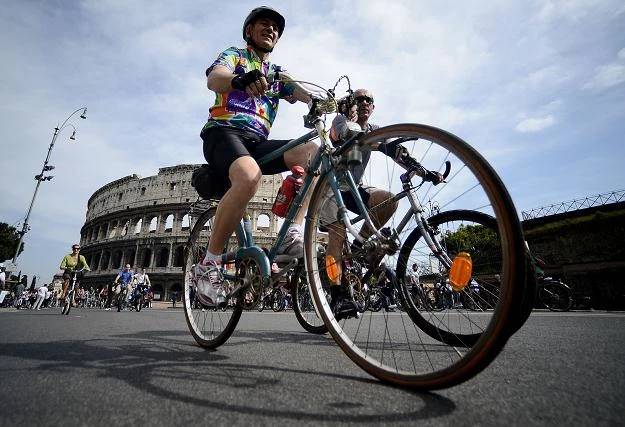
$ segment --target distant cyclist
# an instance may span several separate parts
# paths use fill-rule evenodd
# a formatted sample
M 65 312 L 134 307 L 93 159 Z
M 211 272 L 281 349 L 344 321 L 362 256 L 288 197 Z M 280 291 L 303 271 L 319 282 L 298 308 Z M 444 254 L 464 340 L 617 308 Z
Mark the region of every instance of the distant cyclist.
M 114 282 L 116 286 L 115 293 L 123 292 L 127 290 L 129 285 L 132 281 L 135 273 L 131 269 L 131 264 L 126 264 L 124 269 L 118 274 Z M 105 310 L 110 310 L 110 305 Z M 112 298 L 112 295 L 109 295 L 109 298 Z
M 79 254 L 81 245 L 75 244 L 72 247 L 72 252 L 63 258 L 60 265 L 60 269 L 63 270 L 63 281 L 61 299 L 63 301 L 65 300 L 71 280 L 75 271 L 84 269 L 90 272 L 90 269 L 86 261 L 85 257 Z M 73 308 L 76 304 L 74 297 L 72 297 L 73 301 L 70 302 Z
M 132 281 L 135 287 L 134 290 L 133 301 L 140 297 L 141 294 L 146 295 L 151 286 L 150 280 L 145 268 L 142 268 L 140 273 L 134 274 Z

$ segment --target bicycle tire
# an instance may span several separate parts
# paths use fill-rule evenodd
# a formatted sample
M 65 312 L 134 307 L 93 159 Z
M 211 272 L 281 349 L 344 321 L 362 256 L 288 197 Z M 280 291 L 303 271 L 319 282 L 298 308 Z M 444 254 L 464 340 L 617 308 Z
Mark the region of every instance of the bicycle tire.
M 192 304 L 191 297 L 191 287 L 193 283 L 188 279 L 194 275 L 193 266 L 201 261 L 206 251 L 212 230 L 216 207 L 211 207 L 200 215 L 192 228 L 188 242 L 185 248 L 185 262 L 183 270 L 184 290 L 184 309 L 186 322 L 195 341 L 203 348 L 214 349 L 224 344 L 233 333 L 240 319 L 243 309 L 236 299 L 228 301 L 227 310 L 222 310 L 216 307 L 208 307 L 201 304 Z
M 144 300 L 144 298 L 142 294 L 138 299 L 138 301 L 135 307 L 135 310 L 138 312 L 142 311 Z
M 525 274 L 523 234 L 514 205 L 503 183 L 489 164 L 476 150 L 459 138 L 443 130 L 424 125 L 410 124 L 399 124 L 378 129 L 362 137 L 360 143 L 366 147 L 376 143 L 401 138 L 411 155 L 429 169 L 435 169 L 449 159 L 457 174 L 449 176 L 446 183 L 430 197 L 429 192 L 433 187 L 426 184 L 411 189 L 424 204 L 428 197 L 439 206 L 462 206 L 467 210 L 477 210 L 475 205 L 495 217 L 501 237 L 503 262 L 500 294 L 496 305 L 480 329 L 479 337 L 471 345 L 457 347 L 430 337 L 413 322 L 409 311 L 390 314 L 362 313 L 360 317 L 336 321 L 326 297 L 321 293 L 322 284 L 316 247 L 327 237 L 322 235 L 322 212 L 325 204 L 333 195 L 328 196 L 328 174 L 322 174 L 313 192 L 308 211 L 305 232 L 305 258 L 312 292 L 320 314 L 334 339 L 347 356 L 366 372 L 382 381 L 417 390 L 432 390 L 454 386 L 471 378 L 487 367 L 501 351 L 510 336 L 516 318 L 514 306 L 522 299 Z M 371 180 L 365 183 L 398 194 L 398 187 L 388 179 L 395 175 L 396 164 L 392 162 L 387 170 L 382 170 L 383 159 L 370 174 Z M 400 223 L 406 211 L 411 211 L 412 207 L 400 203 L 394 215 L 387 221 L 386 226 L 393 229 Z M 406 223 L 404 229 L 394 237 L 401 244 L 418 224 Z M 396 265 L 398 252 L 385 254 L 387 265 Z
M 71 309 L 71 303 L 73 295 L 73 291 L 69 291 L 65 299 L 65 303 L 62 309 L 62 314 L 65 315 L 69 315 L 69 313 Z
M 452 293 L 446 289 L 437 295 L 437 310 L 420 310 L 414 302 L 405 286 L 401 285 L 400 294 L 406 306 L 410 317 L 420 329 L 431 337 L 449 345 L 469 347 L 473 346 L 481 336 L 482 330 L 463 333 L 455 330 L 459 325 L 452 325 L 448 323 L 449 318 L 448 313 L 442 314 L 433 314 L 445 310 L 453 310 L 461 316 L 466 316 L 466 310 L 475 311 L 475 307 L 479 304 L 483 310 L 495 310 L 500 293 L 490 292 L 485 296 L 486 288 L 486 278 L 475 274 L 471 279 L 471 283 L 475 283 L 482 286 L 482 294 L 472 291 L 468 286 L 459 293 L 458 300 L 469 300 L 474 307 L 468 307 L 464 305 L 460 308 L 454 306 Z M 466 210 L 452 210 L 439 213 L 429 218 L 428 223 L 430 227 L 428 231 L 432 237 L 441 240 L 439 236 L 461 228 L 467 229 L 484 230 L 470 235 L 463 235 L 461 241 L 447 243 L 446 248 L 451 254 L 456 254 L 462 251 L 472 252 L 472 258 L 474 271 L 485 271 L 484 264 L 500 264 L 501 261 L 487 254 L 480 258 L 480 253 L 474 248 L 487 232 L 489 236 L 497 235 L 497 222 L 495 218 L 482 212 Z M 397 266 L 397 274 L 400 284 L 406 282 L 400 279 L 406 276 L 407 267 L 413 263 L 413 252 L 419 253 L 424 250 L 419 244 L 422 237 L 421 230 L 415 229 L 410 234 L 401 249 Z M 486 270 L 488 274 L 482 273 L 491 277 L 496 274 L 501 274 L 500 267 L 495 265 L 496 271 Z M 501 247 L 490 247 L 488 252 L 497 254 L 501 252 Z M 446 279 L 446 272 L 441 271 L 441 280 Z M 475 236 L 474 240 L 470 239 Z
M 540 284 L 538 292 L 538 298 L 541 304 L 543 305 L 551 311 L 558 312 L 564 312 L 569 311 L 572 305 L 572 291 L 568 286 L 557 280 L 550 280 Z
M 291 287 L 293 294 L 293 310 L 299 324 L 308 332 L 314 334 L 326 334 L 328 331 L 322 319 L 317 313 L 307 281 L 304 267 L 298 264 L 294 271 Z

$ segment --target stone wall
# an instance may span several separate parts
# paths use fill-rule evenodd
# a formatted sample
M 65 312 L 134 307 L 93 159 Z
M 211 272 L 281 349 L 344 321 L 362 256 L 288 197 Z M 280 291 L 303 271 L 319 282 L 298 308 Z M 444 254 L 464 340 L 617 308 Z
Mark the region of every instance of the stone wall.
M 576 299 L 590 298 L 593 308 L 625 310 L 625 203 L 618 203 L 574 212 L 565 215 L 557 215 L 523 222 L 526 239 L 532 252 L 542 258 L 546 263 L 546 273 L 560 278 L 574 288 Z

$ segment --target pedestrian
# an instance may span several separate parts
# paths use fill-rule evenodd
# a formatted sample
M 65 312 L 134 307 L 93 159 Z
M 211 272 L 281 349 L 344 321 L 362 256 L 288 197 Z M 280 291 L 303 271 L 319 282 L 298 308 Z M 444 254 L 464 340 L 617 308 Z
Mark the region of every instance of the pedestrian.
M 47 286 L 45 284 L 43 285 L 37 289 L 37 295 L 35 303 L 33 309 L 38 310 L 40 310 L 43 303 L 47 294 L 48 290 Z
M 24 294 L 25 289 L 24 285 L 20 282 L 18 282 L 15 286 L 15 308 L 18 309 L 25 307 L 25 303 L 27 299 L 25 295 Z
M 0 263 L 0 290 L 6 290 L 5 285 L 6 287 L 6 274 L 4 264 Z

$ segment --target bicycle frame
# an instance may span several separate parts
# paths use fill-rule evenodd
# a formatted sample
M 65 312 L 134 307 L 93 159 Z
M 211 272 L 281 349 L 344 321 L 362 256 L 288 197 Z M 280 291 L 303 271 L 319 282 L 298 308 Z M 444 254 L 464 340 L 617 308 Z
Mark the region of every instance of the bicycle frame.
M 348 211 L 343 200 L 334 168 L 336 161 L 340 154 L 350 148 L 356 141 L 355 137 L 346 142 L 333 152 L 329 138 L 321 119 L 317 118 L 314 122 L 315 129 L 298 138 L 292 140 L 280 148 L 260 158 L 257 163 L 261 166 L 281 156 L 290 149 L 319 137 L 321 141 L 320 147 L 316 154 L 309 163 L 303 185 L 291 204 L 274 244 L 269 250 L 268 255 L 254 245 L 250 221 L 247 216 L 242 219 L 237 228 L 237 232 L 239 248 L 236 252 L 227 253 L 222 255 L 222 262 L 226 263 L 248 256 L 252 256 L 258 260 L 264 260 L 260 265 L 262 276 L 267 278 L 271 275 L 270 265 L 276 258 L 278 249 L 286 236 L 288 230 L 301 206 L 304 199 L 312 187 L 314 178 L 324 173 L 328 175 L 329 181 L 334 194 L 343 223 L 348 230 L 355 238 L 362 240 L 347 215 Z M 345 170 L 345 177 L 351 190 L 356 195 L 355 200 L 361 211 L 366 213 L 361 216 L 378 237 L 382 237 L 367 213 L 366 207 L 358 194 L 357 186 L 350 172 Z M 230 278 L 226 273 L 226 277 Z

